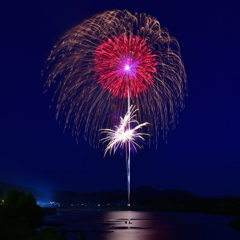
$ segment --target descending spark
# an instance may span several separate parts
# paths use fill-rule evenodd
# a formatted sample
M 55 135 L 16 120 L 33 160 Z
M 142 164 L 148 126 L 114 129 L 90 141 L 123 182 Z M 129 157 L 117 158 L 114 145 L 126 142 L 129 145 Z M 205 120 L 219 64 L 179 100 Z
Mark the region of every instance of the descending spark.
M 125 149 L 127 152 L 129 142 L 131 147 L 131 149 L 135 151 L 139 148 L 141 148 L 140 144 L 138 143 L 139 139 L 140 141 L 144 141 L 145 140 L 143 136 L 144 135 L 150 135 L 145 133 L 140 132 L 140 129 L 144 126 L 148 125 L 150 123 L 146 122 L 141 124 L 135 119 L 137 110 L 134 106 L 130 106 L 130 107 L 126 114 L 122 119 L 121 115 L 120 118 L 119 124 L 114 127 L 114 129 L 101 129 L 101 133 L 108 135 L 100 140 L 104 142 L 108 142 L 108 144 L 105 150 L 104 157 L 109 150 L 110 155 L 113 151 L 114 154 L 118 149 Z M 130 121 L 130 126 L 135 126 L 131 128 L 129 128 L 129 123 Z

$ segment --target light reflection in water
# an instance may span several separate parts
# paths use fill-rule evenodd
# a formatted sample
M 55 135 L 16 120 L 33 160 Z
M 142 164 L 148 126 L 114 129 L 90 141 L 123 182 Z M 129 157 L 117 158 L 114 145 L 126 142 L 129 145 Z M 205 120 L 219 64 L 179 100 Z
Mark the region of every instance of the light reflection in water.
M 166 240 L 170 240 L 174 239 L 173 233 L 170 231 L 170 226 L 167 225 L 163 217 L 156 216 L 153 212 L 147 212 L 125 211 L 113 211 L 104 213 L 105 222 L 109 224 L 108 229 L 114 231 L 113 233 L 105 235 L 105 240 L 138 240 L 142 239 L 151 240 L 161 239 Z

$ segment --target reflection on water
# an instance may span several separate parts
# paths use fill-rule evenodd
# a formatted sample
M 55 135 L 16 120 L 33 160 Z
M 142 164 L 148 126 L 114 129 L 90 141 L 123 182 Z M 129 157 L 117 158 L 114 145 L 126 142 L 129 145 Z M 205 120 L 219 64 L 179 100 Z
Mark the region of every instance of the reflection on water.
M 110 224 L 107 228 L 114 230 L 114 240 L 129 240 L 129 239 L 133 240 L 148 239 L 148 240 L 155 239 L 163 239 L 170 240 L 174 239 L 174 234 L 170 231 L 170 227 L 165 220 L 165 216 L 156 215 L 152 212 L 146 212 L 124 211 L 111 211 L 113 212 L 108 212 L 104 215 L 108 220 Z M 104 239 L 108 240 L 112 240 L 113 238 L 112 234 L 108 234 Z
M 66 230 L 77 231 L 76 233 L 72 232 L 67 232 L 67 240 L 74 240 L 82 232 L 85 236 L 85 240 L 92 240 L 96 239 L 101 240 L 172 240 L 211 240 L 215 239 L 220 240 L 240 240 L 240 233 L 227 226 L 234 217 L 218 216 L 195 213 L 154 212 L 134 211 L 88 211 L 72 210 L 70 211 L 58 210 L 56 215 L 52 216 L 48 216 L 44 219 L 48 222 L 55 222 L 66 224 L 62 227 L 54 228 L 57 230 L 65 229 Z

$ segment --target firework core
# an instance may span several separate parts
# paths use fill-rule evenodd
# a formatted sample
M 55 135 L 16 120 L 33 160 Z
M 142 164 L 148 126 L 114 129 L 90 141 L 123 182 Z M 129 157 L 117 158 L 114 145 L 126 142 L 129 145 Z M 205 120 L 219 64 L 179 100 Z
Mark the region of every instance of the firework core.
M 128 65 L 126 65 L 125 68 L 126 71 L 129 71 L 130 70 L 130 66 Z

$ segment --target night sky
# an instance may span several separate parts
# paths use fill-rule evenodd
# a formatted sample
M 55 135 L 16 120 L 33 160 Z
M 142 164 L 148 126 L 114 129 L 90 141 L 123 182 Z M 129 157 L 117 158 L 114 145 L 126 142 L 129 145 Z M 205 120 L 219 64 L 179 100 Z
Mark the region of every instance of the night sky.
M 93 149 L 80 134 L 78 145 L 70 130 L 63 133 L 64 124 L 55 120 L 55 105 L 51 108 L 52 91 L 43 94 L 46 77 L 40 75 L 52 47 L 63 33 L 83 20 L 105 10 L 126 9 L 131 12 L 144 12 L 157 18 L 162 26 L 167 27 L 171 35 L 176 37 L 180 45 L 188 80 L 188 96 L 185 102 L 185 109 L 180 113 L 179 122 L 175 130 L 170 130 L 166 141 L 159 138 L 158 150 L 153 146 L 139 151 L 131 160 L 131 188 L 135 189 L 142 186 L 151 186 L 160 190 L 171 189 L 182 189 L 199 196 L 240 195 L 240 96 L 239 92 L 240 88 L 240 26 L 239 1 L 209 1 L 187 0 L 183 1 L 171 0 L 166 1 L 156 0 L 141 1 L 137 0 L 102 1 L 89 0 L 85 1 L 75 0 L 62 1 L 58 0 L 14 1 L 9 0 L 1 3 L 0 12 L 0 82 L 0 181 L 9 182 L 41 190 L 69 190 L 79 192 L 112 191 L 118 189 L 127 189 L 127 182 L 125 158 L 118 155 L 103 157 L 104 152 L 101 148 Z

